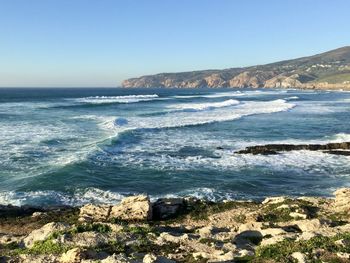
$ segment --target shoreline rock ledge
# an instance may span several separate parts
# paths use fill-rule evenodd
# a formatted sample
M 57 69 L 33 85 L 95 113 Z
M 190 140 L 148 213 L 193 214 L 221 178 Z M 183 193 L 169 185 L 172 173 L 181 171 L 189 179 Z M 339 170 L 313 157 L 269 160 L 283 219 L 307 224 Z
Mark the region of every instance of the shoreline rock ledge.
M 26 208 L 26 213 L 19 214 L 14 207 L 0 207 L 0 262 L 18 262 L 73 263 L 77 262 L 92 263 L 134 263 L 211 262 L 249 262 L 253 263 L 294 262 L 350 262 L 350 188 L 341 188 L 334 192 L 335 198 L 311 197 L 306 196 L 295 198 L 284 196 L 269 197 L 261 202 L 245 201 L 228 201 L 217 203 L 191 198 L 164 198 L 152 203 L 147 195 L 129 196 L 116 205 L 100 205 L 88 204 L 79 208 L 57 208 L 38 211 Z
M 240 154 L 251 154 L 255 155 L 259 154 L 266 155 L 270 155 L 279 154 L 280 152 L 291 151 L 305 150 L 312 151 L 321 151 L 325 153 L 333 154 L 338 155 L 350 156 L 350 142 L 342 142 L 340 143 L 314 144 L 272 144 L 252 146 L 247 147 L 243 150 L 236 151 L 235 153 Z

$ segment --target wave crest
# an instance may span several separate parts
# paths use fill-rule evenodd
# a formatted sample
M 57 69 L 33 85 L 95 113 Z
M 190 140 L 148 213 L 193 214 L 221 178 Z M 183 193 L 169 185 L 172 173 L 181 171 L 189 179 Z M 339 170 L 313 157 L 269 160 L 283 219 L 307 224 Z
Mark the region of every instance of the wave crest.
M 122 103 L 133 103 L 145 101 L 150 101 L 158 98 L 160 97 L 156 94 L 153 94 L 149 95 L 135 95 L 115 96 L 97 96 L 81 98 L 75 99 L 75 101 L 80 103 L 97 104 L 101 104 Z
M 229 100 L 224 101 L 220 102 L 202 103 L 185 103 L 181 104 L 169 105 L 167 108 L 179 110 L 192 110 L 196 111 L 205 110 L 210 110 L 210 109 L 226 107 L 236 105 L 240 103 L 238 100 L 231 99 Z

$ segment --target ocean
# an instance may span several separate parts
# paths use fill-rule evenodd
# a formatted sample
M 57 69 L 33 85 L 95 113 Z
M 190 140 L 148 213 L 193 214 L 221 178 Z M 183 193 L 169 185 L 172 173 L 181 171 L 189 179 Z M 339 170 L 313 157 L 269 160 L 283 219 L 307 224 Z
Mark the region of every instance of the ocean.
M 0 204 L 25 205 L 81 205 L 87 203 L 116 203 L 126 196 L 143 193 L 148 194 L 151 198 L 192 196 L 215 201 L 230 199 L 261 199 L 267 196 L 283 195 L 298 196 L 304 195 L 330 196 L 337 187 L 350 186 L 350 157 L 307 151 L 293 151 L 270 156 L 254 155 L 241 155 L 233 153 L 248 146 L 272 143 L 320 143 L 350 141 L 350 92 L 254 89 L 133 89 L 105 88 L 9 89 L 1 88 L 0 93 Z

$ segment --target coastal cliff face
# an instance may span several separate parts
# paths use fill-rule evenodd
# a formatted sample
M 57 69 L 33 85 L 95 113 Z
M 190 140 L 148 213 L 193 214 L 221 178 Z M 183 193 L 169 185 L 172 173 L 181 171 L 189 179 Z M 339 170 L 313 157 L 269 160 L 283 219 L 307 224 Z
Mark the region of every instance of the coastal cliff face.
M 199 88 L 203 87 L 218 88 L 228 87 L 241 88 L 247 87 L 256 88 L 289 88 L 312 89 L 339 89 L 350 90 L 350 47 L 345 47 L 334 50 L 313 56 L 290 60 L 264 65 L 242 68 L 234 68 L 222 70 L 210 70 L 189 72 L 173 73 L 164 73 L 125 80 L 121 85 L 127 88 L 138 87 L 147 88 L 154 87 Z

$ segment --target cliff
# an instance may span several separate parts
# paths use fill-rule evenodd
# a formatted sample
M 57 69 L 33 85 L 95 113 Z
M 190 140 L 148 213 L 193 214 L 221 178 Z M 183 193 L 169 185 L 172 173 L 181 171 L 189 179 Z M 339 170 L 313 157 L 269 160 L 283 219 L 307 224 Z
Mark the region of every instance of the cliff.
M 289 60 L 263 65 L 241 68 L 233 68 L 221 70 L 209 70 L 188 72 L 172 73 L 163 73 L 128 79 L 123 82 L 122 86 L 128 88 L 136 87 L 147 88 L 154 87 L 199 88 L 203 87 L 218 88 L 228 87 L 241 88 L 247 87 L 256 88 L 289 88 L 312 89 L 339 89 L 350 90 L 350 46 L 348 46 L 312 56 Z

